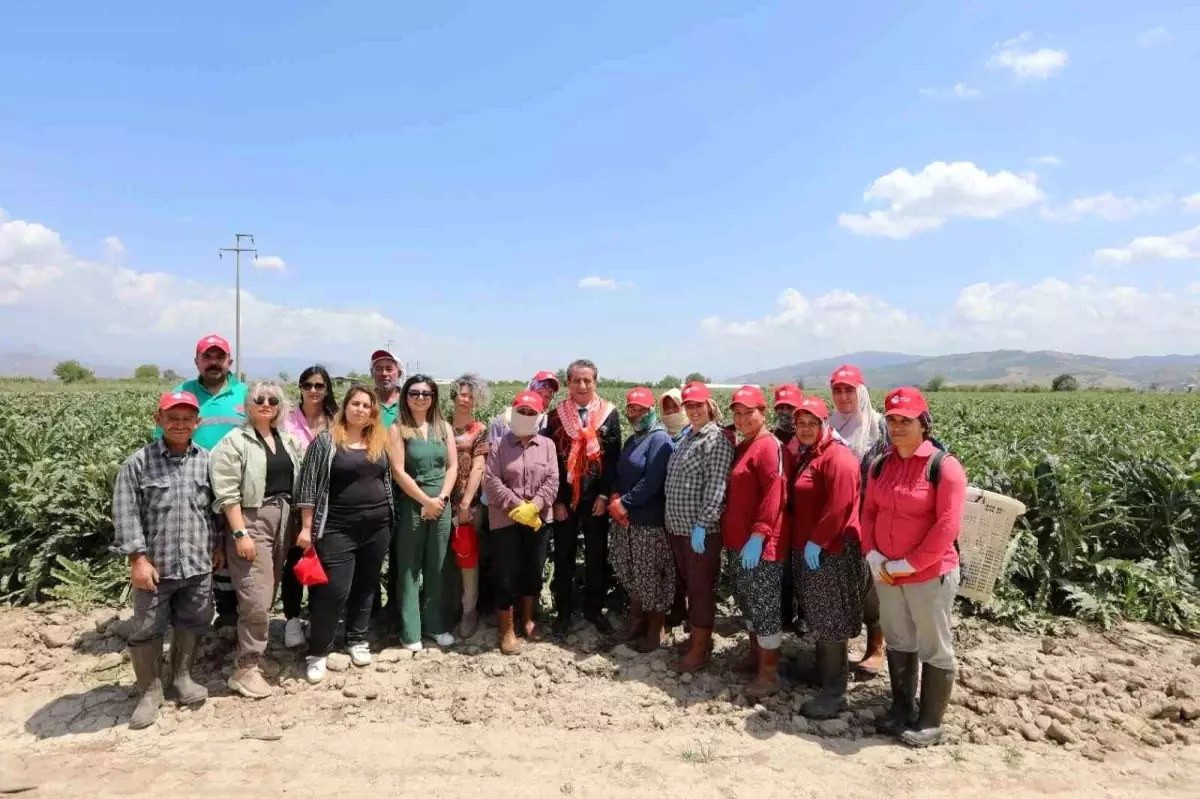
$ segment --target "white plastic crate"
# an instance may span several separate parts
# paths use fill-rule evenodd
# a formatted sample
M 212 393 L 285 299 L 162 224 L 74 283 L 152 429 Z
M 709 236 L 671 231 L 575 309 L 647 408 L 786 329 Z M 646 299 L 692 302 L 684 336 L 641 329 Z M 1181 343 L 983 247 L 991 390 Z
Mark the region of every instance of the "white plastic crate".
M 1003 571 L 1006 552 L 1013 533 L 1017 517 L 1026 513 L 1026 507 L 1018 500 L 968 485 L 958 541 L 962 570 L 958 595 L 983 603 L 990 599 L 997 580 Z

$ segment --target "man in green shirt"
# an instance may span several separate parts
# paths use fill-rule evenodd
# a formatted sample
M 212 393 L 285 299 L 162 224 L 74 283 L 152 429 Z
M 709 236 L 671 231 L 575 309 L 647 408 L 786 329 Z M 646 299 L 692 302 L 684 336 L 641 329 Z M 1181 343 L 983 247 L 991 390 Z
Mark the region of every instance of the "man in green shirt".
M 371 356 L 371 374 L 374 382 L 376 396 L 381 406 L 382 418 L 385 428 L 389 428 L 395 421 L 399 412 L 400 392 L 400 383 L 403 376 L 403 369 L 398 359 L 389 351 L 381 349 L 375 351 Z

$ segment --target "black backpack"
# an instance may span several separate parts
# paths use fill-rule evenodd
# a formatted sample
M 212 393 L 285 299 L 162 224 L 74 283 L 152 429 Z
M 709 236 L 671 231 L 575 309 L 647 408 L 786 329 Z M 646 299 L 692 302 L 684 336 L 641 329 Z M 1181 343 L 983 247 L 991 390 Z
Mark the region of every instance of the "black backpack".
M 936 489 L 940 480 L 941 468 L 945 457 L 950 454 L 948 448 L 941 442 L 935 438 L 928 439 L 936 449 L 935 453 L 928 460 L 925 467 L 925 477 L 932 486 Z M 870 479 L 878 479 L 882 471 L 883 465 L 889 454 L 890 450 L 876 456 L 872 461 L 869 470 Z M 966 577 L 966 565 L 962 557 L 958 541 L 956 536 L 954 547 L 959 556 L 960 564 L 959 563 L 960 574 Z

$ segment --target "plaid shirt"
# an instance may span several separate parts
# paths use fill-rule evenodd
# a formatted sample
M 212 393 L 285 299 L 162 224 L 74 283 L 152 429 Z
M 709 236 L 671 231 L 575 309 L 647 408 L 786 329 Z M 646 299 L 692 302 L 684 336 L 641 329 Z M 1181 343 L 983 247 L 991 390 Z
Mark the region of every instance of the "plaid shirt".
M 124 462 L 117 477 L 113 496 L 114 552 L 121 555 L 144 554 L 152 563 L 162 579 L 178 580 L 213 572 L 212 557 L 217 541 L 217 529 L 212 511 L 213 497 L 210 481 L 208 452 L 192 443 L 182 456 L 173 457 L 160 439 L 137 451 Z
M 667 530 L 673 535 L 689 535 L 695 526 L 701 526 L 710 534 L 720 532 L 719 524 L 724 505 L 728 478 L 735 452 L 734 446 L 715 422 L 710 422 L 698 432 L 688 435 L 678 443 L 668 463 L 665 487 L 666 500 L 665 517 Z

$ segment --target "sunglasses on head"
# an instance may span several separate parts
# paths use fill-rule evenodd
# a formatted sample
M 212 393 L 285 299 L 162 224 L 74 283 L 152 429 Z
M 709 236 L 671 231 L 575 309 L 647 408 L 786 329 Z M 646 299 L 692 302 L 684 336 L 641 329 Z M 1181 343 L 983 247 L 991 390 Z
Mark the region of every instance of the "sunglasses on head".
M 324 390 L 326 387 L 323 382 L 313 382 L 309 381 L 301 384 L 300 387 L 304 390 Z
M 260 395 L 253 398 L 252 402 L 257 405 L 261 406 L 268 403 L 270 406 L 275 407 L 280 404 L 280 399 L 275 396 Z
M 432 399 L 434 395 L 433 391 L 412 389 L 414 390 L 409 390 L 407 396 L 413 399 Z

